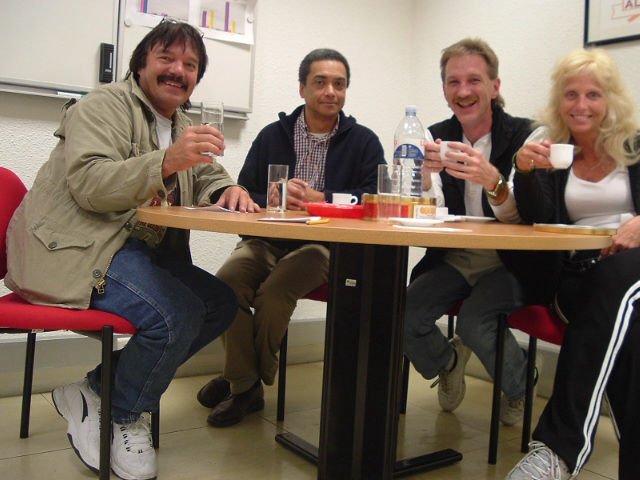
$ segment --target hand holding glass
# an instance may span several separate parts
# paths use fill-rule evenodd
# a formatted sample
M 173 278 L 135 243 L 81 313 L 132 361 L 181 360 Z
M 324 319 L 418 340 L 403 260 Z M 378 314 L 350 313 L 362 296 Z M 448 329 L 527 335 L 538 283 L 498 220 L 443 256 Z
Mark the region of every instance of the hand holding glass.
M 286 211 L 287 197 L 288 165 L 282 165 L 270 164 L 268 168 L 267 206 L 267 211 L 283 212 Z
M 224 114 L 224 106 L 222 101 L 202 101 L 201 106 L 201 125 L 208 125 L 218 130 L 222 133 L 223 132 Z M 215 158 L 215 154 L 211 152 L 202 152 L 202 154 Z

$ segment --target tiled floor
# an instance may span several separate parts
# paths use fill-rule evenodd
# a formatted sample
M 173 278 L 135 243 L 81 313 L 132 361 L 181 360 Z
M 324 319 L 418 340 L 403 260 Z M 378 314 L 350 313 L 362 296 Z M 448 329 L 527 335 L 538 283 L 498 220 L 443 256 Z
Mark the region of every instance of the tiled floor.
M 206 423 L 207 410 L 196 403 L 195 394 L 210 377 L 188 377 L 174 380 L 162 400 L 159 460 L 159 479 L 169 480 L 184 479 L 244 479 L 313 480 L 317 474 L 314 466 L 274 442 L 274 435 L 284 430 L 292 431 L 310 442 L 318 443 L 322 363 L 288 366 L 286 421 L 280 425 L 275 420 L 276 387 L 266 388 L 266 407 L 264 411 L 247 417 L 241 424 L 223 429 L 210 428 Z M 502 479 L 519 457 L 520 427 L 501 427 L 498 464 L 494 466 L 487 465 L 487 457 L 491 384 L 482 380 L 467 377 L 467 396 L 455 413 L 444 413 L 439 409 L 435 390 L 414 371 L 411 376 L 408 410 L 400 425 L 399 457 L 419 455 L 440 448 L 454 448 L 465 456 L 458 464 L 434 471 L 406 477 L 412 479 Z M 66 438 L 66 422 L 55 412 L 49 394 L 33 396 L 30 435 L 28 439 L 18 439 L 20 403 L 19 397 L 0 398 L 0 479 L 42 480 L 47 479 L 68 480 L 97 478 L 75 456 Z M 594 453 L 579 480 L 617 479 L 617 444 L 610 421 L 604 417 L 599 426 Z M 537 419 L 545 400 L 540 398 L 536 401 L 534 414 Z

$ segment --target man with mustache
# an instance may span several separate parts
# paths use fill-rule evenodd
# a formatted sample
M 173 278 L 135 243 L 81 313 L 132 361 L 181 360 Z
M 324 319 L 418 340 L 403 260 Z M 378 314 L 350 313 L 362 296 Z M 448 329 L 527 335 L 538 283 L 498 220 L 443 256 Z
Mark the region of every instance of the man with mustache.
M 385 163 L 382 146 L 375 134 L 342 111 L 350 78 L 349 65 L 343 55 L 332 49 L 317 49 L 305 56 L 298 69 L 299 92 L 305 103 L 290 114 L 280 113 L 279 120 L 265 127 L 254 140 L 238 179 L 258 204 L 265 207 L 267 190 L 267 170 L 269 164 L 289 164 L 287 208 L 293 210 L 305 209 L 301 203 L 331 201 L 332 192 L 348 192 L 360 197 L 362 193 L 376 192 L 378 164 Z M 264 238 L 244 237 L 216 275 L 234 288 L 239 302 L 238 313 L 232 325 L 222 337 L 225 348 L 225 362 L 223 375 L 213 379 L 201 389 L 197 396 L 200 404 L 213 409 L 207 421 L 218 428 L 239 423 L 248 413 L 264 408 L 264 392 L 262 383 L 273 385 L 278 365 L 278 351 L 298 299 L 328 281 L 329 250 L 325 244 Z
M 184 111 L 190 106 L 189 97 L 206 70 L 207 57 L 200 31 L 185 23 L 164 19 L 133 51 L 126 80 L 97 88 L 77 102 L 71 101 L 65 106 L 64 117 L 55 135 L 60 139 L 11 221 L 7 235 L 8 271 L 4 284 L 32 303 L 80 309 L 93 308 L 124 317 L 138 329 L 123 349 L 114 353 L 115 376 L 112 398 L 113 433 L 111 451 L 111 468 L 122 479 L 149 479 L 157 477 L 157 461 L 150 434 L 149 411 L 157 411 L 161 395 L 166 390 L 178 367 L 196 352 L 221 334 L 236 315 L 237 303 L 231 287 L 191 263 L 187 231 L 145 224 L 136 220 L 136 207 L 152 205 L 218 205 L 245 212 L 259 211 L 245 189 L 235 184 L 222 166 L 202 152 L 222 153 L 225 141 L 220 131 L 205 125 L 193 126 Z M 95 471 L 99 468 L 100 365 L 82 381 L 54 389 L 52 396 L 57 410 L 68 422 L 68 437 L 74 450 L 86 466 Z
M 512 190 L 512 157 L 530 133 L 530 120 L 511 116 L 503 111 L 504 101 L 499 93 L 498 60 L 492 49 L 483 40 L 466 38 L 443 50 L 440 66 L 444 95 L 455 116 L 429 127 L 430 137 L 425 146 L 424 186 L 437 200 L 439 206 L 447 206 L 450 214 L 494 217 L 503 222 L 520 222 Z M 412 281 L 407 290 L 404 343 L 405 353 L 420 373 L 428 380 L 437 376 L 439 402 L 443 411 L 454 411 L 463 400 L 465 392 L 464 370 L 472 349 L 490 374 L 494 374 L 496 337 L 499 313 L 508 313 L 523 304 L 524 296 L 519 283 L 507 267 L 520 264 L 527 255 L 509 259 L 506 253 L 493 250 L 429 249 L 412 273 Z M 526 376 L 526 356 L 509 331 L 506 339 L 501 422 L 511 425 L 522 419 Z M 448 341 L 435 324 L 436 320 L 462 301 L 457 319 L 455 339 Z M 440 151 L 443 141 L 453 149 L 441 160 Z

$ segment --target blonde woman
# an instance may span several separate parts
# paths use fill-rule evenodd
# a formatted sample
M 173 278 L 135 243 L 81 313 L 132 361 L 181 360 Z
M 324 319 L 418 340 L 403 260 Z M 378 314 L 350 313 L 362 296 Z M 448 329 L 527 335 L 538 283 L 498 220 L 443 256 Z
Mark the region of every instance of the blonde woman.
M 607 392 L 620 432 L 619 475 L 620 480 L 640 478 L 640 421 L 635 409 L 640 405 L 640 329 L 636 302 L 640 295 L 640 219 L 636 216 L 640 208 L 640 159 L 638 127 L 633 118 L 633 106 L 614 61 L 603 49 L 581 49 L 568 54 L 557 64 L 552 76 L 552 90 L 548 106 L 541 118 L 541 126 L 536 129 L 515 156 L 515 196 L 521 217 L 529 222 L 580 224 L 617 229 L 610 247 L 597 251 L 558 254 L 555 308 L 568 325 L 558 362 L 553 393 L 533 434 L 532 451 L 520 461 L 508 475 L 506 479 L 566 479 L 578 474 L 590 456 L 604 393 Z M 549 157 L 551 143 L 571 143 L 575 145 L 574 162 L 568 169 L 552 169 Z

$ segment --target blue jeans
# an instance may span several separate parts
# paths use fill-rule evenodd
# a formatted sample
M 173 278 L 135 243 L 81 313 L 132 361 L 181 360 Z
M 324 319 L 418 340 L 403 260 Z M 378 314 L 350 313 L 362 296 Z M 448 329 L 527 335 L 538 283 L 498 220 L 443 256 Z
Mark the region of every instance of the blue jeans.
M 417 370 L 427 379 L 433 378 L 444 370 L 453 353 L 453 348 L 437 326 L 435 322 L 459 302 L 464 301 L 457 316 L 456 331 L 465 345 L 473 351 L 493 378 L 495 368 L 495 349 L 499 313 L 508 313 L 523 305 L 523 295 L 516 278 L 503 267 L 494 270 L 481 277 L 472 287 L 457 270 L 445 262 L 441 262 L 414 280 L 407 289 L 405 317 L 404 348 L 406 354 Z M 526 354 L 519 346 L 513 335 L 508 330 L 505 343 L 503 390 L 508 400 L 516 400 L 524 397 L 526 377 Z
M 232 289 L 214 276 L 188 262 L 160 256 L 139 239 L 129 239 L 113 258 L 107 273 L 104 294 L 92 293 L 91 308 L 110 312 L 125 318 L 138 329 L 123 349 L 114 353 L 114 386 L 112 394 L 112 421 L 121 424 L 135 422 L 143 411 L 157 411 L 160 398 L 173 378 L 178 367 L 199 350 L 224 332 L 234 319 L 237 309 L 237 301 Z M 99 395 L 101 370 L 99 366 L 87 374 L 90 387 Z

